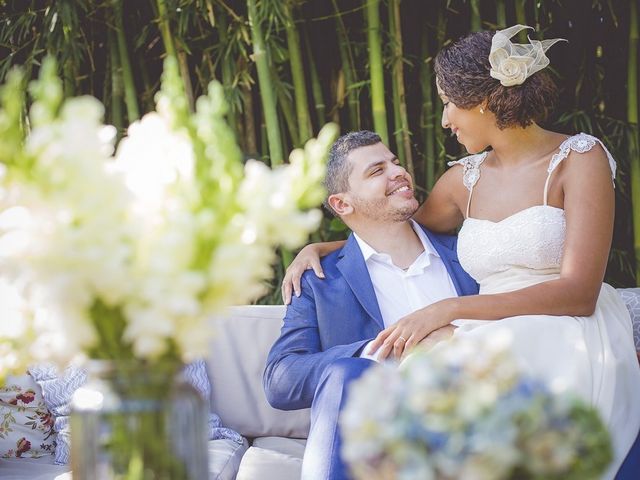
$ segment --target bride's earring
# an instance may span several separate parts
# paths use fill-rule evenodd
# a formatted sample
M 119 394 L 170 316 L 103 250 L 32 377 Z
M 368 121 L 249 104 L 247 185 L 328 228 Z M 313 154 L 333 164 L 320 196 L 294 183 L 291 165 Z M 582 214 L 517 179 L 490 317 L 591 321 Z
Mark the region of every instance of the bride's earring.
M 485 112 L 484 108 L 482 107 L 481 106 L 479 110 L 481 114 L 484 114 Z

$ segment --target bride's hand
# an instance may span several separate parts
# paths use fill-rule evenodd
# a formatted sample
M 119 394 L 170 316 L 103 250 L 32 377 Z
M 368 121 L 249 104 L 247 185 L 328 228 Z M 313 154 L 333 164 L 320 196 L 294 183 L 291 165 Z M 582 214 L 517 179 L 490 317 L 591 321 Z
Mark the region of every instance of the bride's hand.
M 291 302 L 292 290 L 296 296 L 300 296 L 301 285 L 300 281 L 305 270 L 312 269 L 319 278 L 324 278 L 324 273 L 319 259 L 340 248 L 346 243 L 343 239 L 338 241 L 324 242 L 309 244 L 302 249 L 294 259 L 287 269 L 282 282 L 281 291 L 283 301 L 286 306 Z
M 300 280 L 305 270 L 309 269 L 313 269 L 316 275 L 320 278 L 324 278 L 324 274 L 320 262 L 321 251 L 318 244 L 310 244 L 301 249 L 286 270 L 282 283 L 281 290 L 282 298 L 285 305 L 289 305 L 293 291 L 297 297 L 300 295 Z
M 390 357 L 400 359 L 427 336 L 433 332 L 447 325 L 456 318 L 454 310 L 455 306 L 454 299 L 447 299 L 435 303 L 414 312 L 402 318 L 397 322 L 384 330 L 373 340 L 367 352 L 372 355 L 378 350 L 377 359 L 382 360 Z
M 453 325 L 449 324 L 435 330 L 429 334 L 417 344 L 419 347 L 426 350 L 429 350 L 435 346 L 436 344 L 449 339 L 452 337 L 456 328 L 458 328 Z M 404 351 L 403 358 L 407 355 L 408 351 L 406 350 Z

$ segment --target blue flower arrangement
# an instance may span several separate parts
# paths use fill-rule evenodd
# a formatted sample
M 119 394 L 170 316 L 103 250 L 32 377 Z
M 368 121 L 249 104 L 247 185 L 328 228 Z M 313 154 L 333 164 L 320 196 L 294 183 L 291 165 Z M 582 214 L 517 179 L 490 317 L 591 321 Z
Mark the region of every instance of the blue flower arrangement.
M 457 339 L 439 345 L 430 351 L 416 351 L 399 366 L 388 363 L 373 366 L 351 388 L 345 409 L 340 419 L 344 441 L 342 454 L 355 479 L 491 480 L 564 479 L 599 478 L 613 458 L 610 437 L 596 410 L 566 392 L 553 392 L 547 385 L 523 374 L 510 354 L 508 336 L 499 336 L 487 342 Z

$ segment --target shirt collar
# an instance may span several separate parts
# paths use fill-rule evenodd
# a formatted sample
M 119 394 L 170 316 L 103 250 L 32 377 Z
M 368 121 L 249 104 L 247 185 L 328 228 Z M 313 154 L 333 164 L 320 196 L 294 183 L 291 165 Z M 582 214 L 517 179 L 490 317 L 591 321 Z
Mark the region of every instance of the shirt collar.
M 419 224 L 412 219 L 409 219 L 410 224 L 423 245 L 424 251 L 427 255 L 432 255 L 439 258 L 440 256 L 433 246 L 426 234 Z M 373 256 L 388 255 L 386 254 L 382 254 L 378 252 L 361 238 L 354 232 L 353 234 L 363 255 L 365 262 L 366 262 Z

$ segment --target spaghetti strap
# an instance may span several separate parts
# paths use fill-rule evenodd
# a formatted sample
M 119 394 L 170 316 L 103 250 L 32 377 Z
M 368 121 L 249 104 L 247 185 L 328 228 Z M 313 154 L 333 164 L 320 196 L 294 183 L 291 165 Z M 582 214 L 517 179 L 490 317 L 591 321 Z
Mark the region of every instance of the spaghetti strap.
M 543 205 L 548 205 L 548 189 L 551 177 L 556 168 L 563 160 L 567 158 L 571 151 L 582 153 L 589 151 L 599 142 L 606 154 L 612 174 L 612 179 L 615 183 L 616 163 L 609 151 L 601 141 L 595 137 L 584 133 L 580 133 L 564 140 L 559 147 L 557 153 L 553 155 L 548 167 L 548 175 L 544 186 Z
M 468 218 L 469 216 L 470 207 L 472 195 L 473 193 L 473 187 L 472 187 L 469 192 L 468 200 L 466 208 L 466 211 L 465 218 Z
M 471 199 L 473 193 L 473 189 L 480 177 L 480 167 L 489 152 L 482 152 L 482 153 L 465 157 L 459 160 L 448 162 L 449 167 L 458 164 L 463 166 L 463 183 L 469 191 L 469 195 L 466 210 L 465 218 L 468 218 L 470 209 Z

